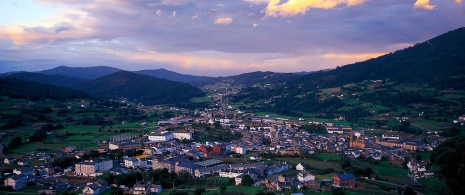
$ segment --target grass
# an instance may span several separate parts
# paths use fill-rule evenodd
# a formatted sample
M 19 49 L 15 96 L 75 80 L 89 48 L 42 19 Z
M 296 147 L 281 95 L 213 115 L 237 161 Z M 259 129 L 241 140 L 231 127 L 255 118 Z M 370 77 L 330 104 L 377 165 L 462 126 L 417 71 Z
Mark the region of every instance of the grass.
M 263 188 L 259 186 L 227 186 L 226 191 L 227 192 L 235 192 L 240 193 L 238 192 L 243 192 L 244 194 L 251 195 L 255 194 L 261 191 Z M 220 194 L 220 190 L 218 189 L 214 190 L 206 190 L 206 192 L 202 194 L 204 195 L 207 195 Z M 186 192 L 190 194 L 194 194 L 195 189 L 191 189 L 187 190 L 176 190 L 182 192 Z M 171 191 L 172 190 L 168 190 L 161 192 L 160 195 L 169 195 Z
M 405 176 L 408 174 L 408 170 L 406 169 L 401 168 L 392 166 L 387 166 L 372 164 L 364 162 L 357 160 L 350 160 L 350 164 L 351 162 L 352 166 L 362 168 L 370 167 L 373 171 L 374 174 L 378 174 L 382 176 Z
M 317 180 L 328 179 L 332 179 L 334 175 L 338 174 L 336 173 L 328 173 L 330 174 L 320 175 L 313 175 L 315 176 Z
M 447 192 L 451 192 L 450 191 L 446 184 L 444 180 L 438 177 L 432 177 L 434 178 L 422 179 L 418 179 L 419 182 L 424 186 L 425 186 L 425 194 L 428 195 L 440 194 L 441 193 L 447 194 Z
M 245 194 L 250 195 L 248 194 L 252 195 L 257 193 L 261 191 L 263 188 L 259 186 L 227 186 L 226 192 L 238 192 L 236 193 L 242 192 Z M 214 193 L 220 194 L 220 190 L 219 189 L 215 190 L 208 191 L 203 195 L 211 195 L 216 194 Z
M 332 160 L 335 161 L 339 161 L 343 158 L 341 156 L 334 154 L 324 153 L 320 153 L 322 154 L 317 154 L 317 158 L 324 161 Z
M 385 163 L 380 163 L 380 165 L 372 164 L 364 162 L 357 160 L 351 160 L 350 163 L 351 163 L 353 167 L 363 168 L 370 167 L 373 171 L 372 177 L 378 176 L 382 179 L 389 180 L 387 181 L 399 184 L 412 185 L 416 185 L 416 183 L 410 179 L 407 175 L 408 174 L 408 170 L 407 169 L 391 166 Z
M 412 122 L 411 120 L 411 125 L 421 128 L 422 130 L 426 130 L 439 129 L 454 126 L 449 122 L 438 121 L 432 120 L 413 120 Z
M 194 103 L 198 103 L 211 102 L 212 98 L 208 97 L 197 97 L 199 98 L 194 98 L 190 100 L 190 101 Z

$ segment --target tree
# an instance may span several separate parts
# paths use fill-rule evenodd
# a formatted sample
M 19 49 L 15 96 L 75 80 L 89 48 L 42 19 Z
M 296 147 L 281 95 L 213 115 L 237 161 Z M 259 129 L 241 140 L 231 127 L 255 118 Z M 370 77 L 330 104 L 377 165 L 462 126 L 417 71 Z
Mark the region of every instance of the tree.
M 13 149 L 22 144 L 22 138 L 20 136 L 16 136 L 18 137 L 13 138 L 9 144 L 8 143 L 8 148 L 11 149 Z
M 404 191 L 403 194 L 404 195 L 417 195 L 417 194 L 412 187 L 408 186 L 407 186 Z
M 226 191 L 227 187 L 225 183 L 224 182 L 220 184 L 220 192 L 222 193 Z
M 246 186 L 252 186 L 254 184 L 254 180 L 252 179 L 250 175 L 246 174 L 242 176 L 242 180 L 241 185 Z
M 331 191 L 331 195 L 345 195 L 345 191 L 344 193 L 343 189 L 339 188 L 332 188 Z
M 431 162 L 438 165 L 440 174 L 444 177 L 446 185 L 449 187 L 453 194 L 463 194 L 465 191 L 465 176 L 464 178 L 465 172 L 465 137 L 461 136 L 448 139 L 444 142 L 438 145 L 434 150 L 430 157 Z
M 123 190 L 117 187 L 111 187 L 109 190 L 109 194 L 112 195 L 124 195 L 124 194 Z
M 54 166 L 59 166 L 60 168 L 64 168 L 68 167 L 72 165 L 77 162 L 75 161 L 78 160 L 74 157 L 62 157 L 55 159 L 55 161 L 51 164 Z
M 203 188 L 197 188 L 194 193 L 196 195 L 202 195 L 206 190 Z
M 189 195 L 189 193 L 187 192 L 182 191 L 172 190 L 169 195 Z
M 111 184 L 109 185 L 113 184 L 116 178 L 116 175 L 109 172 L 110 171 L 106 171 L 99 177 L 101 178 L 108 182 L 108 184 Z
M 76 193 L 68 191 L 69 190 L 64 190 L 66 191 L 62 192 L 62 195 L 76 195 Z

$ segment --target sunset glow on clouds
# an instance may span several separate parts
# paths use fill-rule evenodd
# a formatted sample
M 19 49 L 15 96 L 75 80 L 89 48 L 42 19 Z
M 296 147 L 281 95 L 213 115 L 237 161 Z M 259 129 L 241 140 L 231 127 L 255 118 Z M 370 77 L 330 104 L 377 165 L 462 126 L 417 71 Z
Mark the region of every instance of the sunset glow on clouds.
M 17 71 L 21 70 L 32 71 L 47 69 L 62 65 L 71 66 L 111 66 L 127 70 L 155 69 L 162 68 L 187 74 L 206 75 L 229 75 L 255 71 L 267 71 L 286 72 L 309 71 L 331 68 L 372 58 L 421 42 L 451 30 L 465 26 L 465 6 L 461 0 L 408 0 L 253 0 L 231 1 L 197 0 L 141 0 L 135 1 L 119 0 L 3 0 L 0 3 L 0 72 Z
M 305 14 L 308 10 L 312 8 L 323 9 L 329 9 L 334 8 L 341 5 L 351 6 L 355 6 L 363 3 L 367 0 L 290 0 L 284 3 L 279 0 L 270 0 L 270 1 L 266 9 L 266 16 L 292 16 L 300 14 Z

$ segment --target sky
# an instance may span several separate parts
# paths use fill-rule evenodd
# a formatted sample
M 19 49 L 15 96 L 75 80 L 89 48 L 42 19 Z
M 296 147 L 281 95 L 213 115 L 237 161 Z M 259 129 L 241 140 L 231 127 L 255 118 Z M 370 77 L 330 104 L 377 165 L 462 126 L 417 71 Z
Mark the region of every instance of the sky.
M 0 0 L 0 73 L 15 71 L 38 71 L 61 66 L 77 67 L 100 66 L 109 66 L 126 70 L 158 69 L 162 68 L 180 73 L 207 76 L 227 76 L 256 71 L 293 72 L 322 70 L 362 61 L 402 49 L 427 40 L 452 30 L 465 26 L 465 3 L 461 0 Z

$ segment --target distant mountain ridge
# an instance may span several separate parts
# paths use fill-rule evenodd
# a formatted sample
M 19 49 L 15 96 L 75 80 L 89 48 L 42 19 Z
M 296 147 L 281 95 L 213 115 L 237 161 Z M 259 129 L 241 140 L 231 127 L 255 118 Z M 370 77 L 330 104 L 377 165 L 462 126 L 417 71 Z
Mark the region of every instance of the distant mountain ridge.
M 185 74 L 182 74 L 164 69 L 147 69 L 149 70 L 145 70 L 133 71 L 134 73 L 152 76 L 153 77 L 165 79 L 173 81 L 178 81 L 188 83 L 202 81 L 207 80 L 212 78 L 213 77 L 201 76 L 197 76 Z
M 21 79 L 35 82 L 40 83 L 53 85 L 63 87 L 72 87 L 84 81 L 84 80 L 76 78 L 66 76 L 62 75 L 47 75 L 38 73 L 26 72 L 14 72 L 16 73 L 12 73 L 2 74 L 0 77 L 4 77 Z
M 104 98 L 117 98 L 122 97 L 126 98 L 149 105 L 162 104 L 173 104 L 189 100 L 190 98 L 195 97 L 204 96 L 205 94 L 203 91 L 186 83 L 171 81 L 165 79 L 161 79 L 145 75 L 138 74 L 126 71 L 121 71 L 115 73 L 82 83 L 76 88 L 87 92 L 95 97 Z
M 0 96 L 6 96 L 12 98 L 21 98 L 35 101 L 38 100 L 48 99 L 63 100 L 69 100 L 77 98 L 91 98 L 89 95 L 81 91 L 77 91 L 69 88 L 64 87 L 60 87 L 48 84 L 44 84 L 25 80 L 16 78 L 10 78 L 0 78 Z
M 338 110 L 344 107 L 345 103 L 342 99 L 349 98 L 378 104 L 402 106 L 437 105 L 455 104 L 462 101 L 461 99 L 447 102 L 442 102 L 448 96 L 440 97 L 438 91 L 445 90 L 465 90 L 465 28 L 459 28 L 426 41 L 404 49 L 372 59 L 357 63 L 347 65 L 330 70 L 320 71 L 305 75 L 290 81 L 285 85 L 277 86 L 273 89 L 253 87 L 244 88 L 237 96 L 232 99 L 233 103 L 241 102 L 250 103 L 270 99 L 274 101 L 255 107 L 266 111 L 284 114 L 295 114 L 299 116 L 303 113 L 314 113 L 318 112 L 346 114 L 344 110 Z M 380 86 L 368 90 L 358 84 L 367 82 L 379 82 Z M 347 92 L 344 97 L 328 94 L 331 90 Z M 358 108 L 362 106 L 348 105 L 348 110 Z M 408 90 L 403 90 L 405 86 L 413 86 Z M 419 89 L 424 91 L 413 91 Z M 357 93 L 361 91 L 366 93 Z
M 295 80 L 293 83 L 299 85 L 304 84 L 308 86 L 325 86 L 327 87 L 336 86 L 368 80 L 391 79 L 400 82 L 406 82 L 410 83 L 415 82 L 424 83 L 452 76 L 465 74 L 465 27 L 463 27 L 446 33 L 429 40 L 401 50 L 362 62 L 347 65 L 328 71 L 321 71 L 306 75 L 300 79 Z
M 260 71 L 256 71 L 256 72 L 245 73 L 243 74 L 232 76 L 225 77 L 221 77 L 221 79 L 226 80 L 233 80 L 233 84 L 240 85 L 250 86 L 256 84 L 265 84 L 282 83 L 286 83 L 294 80 L 301 77 L 302 76 L 297 74 L 291 73 L 277 73 L 268 71 L 264 72 Z
M 94 79 L 111 74 L 116 72 L 123 71 L 123 70 L 111 67 L 106 66 L 84 67 L 74 67 L 60 66 L 54 68 L 37 72 L 38 73 L 48 75 L 62 75 L 70 77 L 72 77 L 84 80 L 90 80 Z

